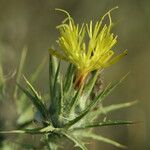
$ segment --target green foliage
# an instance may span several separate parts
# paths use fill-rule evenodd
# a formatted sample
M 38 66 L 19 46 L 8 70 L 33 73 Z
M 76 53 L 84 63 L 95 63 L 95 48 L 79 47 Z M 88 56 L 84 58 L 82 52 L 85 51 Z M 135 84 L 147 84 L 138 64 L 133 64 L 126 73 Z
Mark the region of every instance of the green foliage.
M 4 75 L 2 63 L 0 61 L 0 104 L 4 102 L 7 98 L 12 99 L 16 108 L 16 120 L 14 124 L 15 130 L 3 131 L 3 126 L 0 127 L 0 135 L 1 141 L 0 145 L 2 150 L 7 150 L 11 149 L 18 150 L 22 149 L 35 150 L 39 149 L 42 150 L 57 150 L 60 148 L 64 149 L 63 145 L 61 142 L 62 140 L 64 144 L 65 139 L 67 139 L 80 149 L 87 150 L 86 143 L 86 139 L 91 139 L 101 141 L 115 146 L 119 148 L 125 148 L 127 147 L 113 140 L 94 133 L 94 129 L 109 126 L 132 125 L 134 122 L 130 121 L 120 120 L 100 120 L 98 116 L 105 116 L 110 112 L 129 107 L 136 103 L 136 101 L 119 104 L 114 104 L 103 107 L 103 102 L 108 95 L 111 94 L 114 89 L 125 79 L 128 74 L 126 75 L 116 83 L 111 83 L 103 89 L 97 89 L 97 93 L 94 93 L 94 89 L 98 80 L 101 71 L 105 68 L 113 64 L 127 54 L 127 50 L 113 58 L 112 59 L 113 54 L 112 47 L 117 43 L 117 36 L 110 32 L 113 24 L 110 12 L 117 8 L 115 7 L 109 11 L 94 25 L 91 20 L 89 24 L 82 24 L 81 29 L 77 23 L 77 26 L 67 11 L 56 9 L 66 13 L 67 17 L 57 28 L 60 32 L 60 36 L 57 41 L 63 53 L 61 53 L 52 49 L 49 50 L 51 55 L 49 55 L 49 92 L 40 94 L 41 92 L 36 90 L 34 83 L 40 75 L 46 61 L 45 57 L 43 60 L 34 72 L 30 74 L 30 76 L 26 78 L 23 74 L 27 53 L 27 48 L 24 48 L 22 52 L 20 61 L 15 78 L 16 84 L 12 85 L 14 89 L 12 93 L 5 92 L 10 90 L 7 84 L 7 80 Z M 63 75 L 61 72 L 61 60 L 64 60 L 68 62 L 68 66 L 66 71 Z M 29 140 L 26 144 L 25 142 L 23 134 L 27 135 L 27 139 L 34 136 L 38 138 L 38 142 L 30 143 Z M 6 134 L 16 134 L 15 139 L 11 141 L 3 136 Z M 103 20 L 108 16 L 109 24 L 103 24 Z M 87 31 L 88 39 L 84 38 Z M 47 101 L 45 101 L 45 94 L 47 97 Z M 2 125 L 3 120 L 1 120 L 0 125 Z
M 41 99 L 41 98 L 36 91 L 28 81 L 24 76 L 24 78 L 27 84 L 29 89 L 32 93 L 32 94 L 26 89 L 22 87 L 22 86 L 18 84 L 18 86 L 26 95 L 32 102 L 37 109 L 40 113 L 43 118 L 43 119 L 47 119 L 48 117 L 47 118 L 48 113 L 47 109 L 44 105 Z
M 74 143 L 74 145 L 78 147 L 83 150 L 87 150 L 85 143 L 86 139 L 89 138 L 111 144 L 117 147 L 121 148 L 125 148 L 125 146 L 120 144 L 119 143 L 108 138 L 104 137 L 100 135 L 96 135 L 91 129 L 98 128 L 106 126 L 114 126 L 132 124 L 134 123 L 131 121 L 122 121 L 116 120 L 96 121 L 101 114 L 105 115 L 109 112 L 124 108 L 131 106 L 137 102 L 131 102 L 120 104 L 115 104 L 108 106 L 102 107 L 101 105 L 105 97 L 113 91 L 123 80 L 126 76 L 114 84 L 110 84 L 102 90 L 100 89 L 94 97 L 90 95 L 92 95 L 94 86 L 97 80 L 100 71 L 93 71 L 86 82 L 82 86 L 77 89 L 74 86 L 74 79 L 75 67 L 70 63 L 63 77 L 60 71 L 61 63 L 57 61 L 56 57 L 50 56 L 49 61 L 49 99 L 48 103 L 45 103 L 43 98 L 39 94 L 32 84 L 40 73 L 42 67 L 44 63 L 33 73 L 29 80 L 24 76 L 23 76 L 26 86 L 22 86 L 21 81 L 21 76 L 25 60 L 26 52 L 24 49 L 21 59 L 25 59 L 21 61 L 17 75 L 17 87 L 15 87 L 14 97 L 16 98 L 17 103 L 17 107 L 22 107 L 23 104 L 30 108 L 31 104 L 27 103 L 28 98 L 34 107 L 35 107 L 36 111 L 32 112 L 33 114 L 31 119 L 26 119 L 21 115 L 25 112 L 31 111 L 27 109 L 23 109 L 22 111 L 18 111 L 18 118 L 23 117 L 21 124 L 18 121 L 17 130 L 5 131 L 0 132 L 2 134 L 19 134 L 40 135 L 43 140 L 40 142 L 39 146 L 42 149 L 51 150 L 57 150 L 60 145 L 59 141 L 65 137 Z M 34 149 L 35 145 L 31 144 L 26 144 L 19 142 L 18 147 L 22 147 L 24 149 Z M 22 99 L 22 104 L 17 102 Z M 38 119 L 36 119 L 36 114 L 39 114 Z M 33 123 L 34 119 L 37 121 Z M 27 127 L 30 125 L 30 128 Z

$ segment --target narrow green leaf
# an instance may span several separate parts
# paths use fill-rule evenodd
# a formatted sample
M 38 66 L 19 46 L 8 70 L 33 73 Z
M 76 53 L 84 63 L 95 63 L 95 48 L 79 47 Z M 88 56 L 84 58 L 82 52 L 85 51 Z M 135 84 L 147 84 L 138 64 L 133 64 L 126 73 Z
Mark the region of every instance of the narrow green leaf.
M 18 70 L 17 75 L 16 82 L 19 83 L 20 82 L 21 74 L 23 70 L 26 58 L 27 53 L 27 49 L 25 46 L 22 52 L 20 61 Z M 13 96 L 15 100 L 17 97 L 18 91 L 18 87 L 16 84 Z
M 104 94 L 103 92 L 103 97 L 105 97 L 111 93 L 114 89 L 120 85 L 129 74 L 129 71 L 128 73 L 124 75 L 121 79 L 112 85 L 111 85 L 106 88 Z
M 84 145 L 84 143 L 80 140 L 78 139 L 80 138 L 75 137 L 73 134 L 66 132 L 63 131 L 62 134 L 70 140 L 75 143 L 75 146 L 78 147 L 83 150 L 87 150 L 87 149 Z
M 61 103 L 62 99 L 62 95 L 61 95 L 62 93 L 61 80 L 59 75 L 60 71 L 60 60 L 57 66 L 56 70 L 53 77 L 53 85 L 51 85 L 51 103 L 49 109 L 50 116 L 53 124 L 55 127 L 59 127 L 61 126 L 59 121 L 59 117 L 61 112 L 62 104 L 61 106 L 62 101 Z
M 72 86 L 74 75 L 74 65 L 73 64 L 69 64 L 68 68 L 67 69 L 66 73 L 64 77 L 64 85 L 63 90 L 64 88 L 64 93 L 67 92 L 69 92 Z
M 110 112 L 125 108 L 129 107 L 136 104 L 138 102 L 136 101 L 132 101 L 134 102 L 130 102 L 119 104 L 114 104 L 109 106 L 101 107 L 99 109 L 91 111 L 86 117 L 87 121 L 88 119 L 90 123 L 91 120 L 93 120 L 98 117 L 98 116 L 102 114 L 106 114 Z
M 96 81 L 99 74 L 99 70 L 97 71 L 95 71 L 93 72 L 91 77 L 88 82 L 85 86 L 83 91 L 87 98 L 88 98 L 88 97 L 91 93 L 92 90 L 94 86 Z
M 40 98 L 39 100 L 39 97 L 36 96 L 36 94 L 35 92 L 33 96 L 29 91 L 24 88 L 19 84 L 17 82 L 18 87 L 28 96 L 26 97 L 30 97 L 29 98 L 34 105 L 41 114 L 43 118 L 47 119 L 48 112 L 47 109 L 42 102 Z M 33 89 L 32 93 L 34 91 Z
M 113 111 L 124 108 L 127 108 L 136 104 L 137 104 L 137 101 L 131 101 L 133 102 L 129 102 L 120 104 L 116 104 L 108 106 L 103 107 L 99 110 L 97 110 L 94 112 L 93 112 L 96 116 L 96 112 L 98 115 L 102 114 L 106 114 Z
M 54 99 L 53 98 L 52 94 L 53 96 L 53 89 L 55 76 L 58 65 L 57 58 L 53 56 L 49 55 L 49 82 L 50 96 L 50 100 Z
M 16 130 L 4 131 L 0 131 L 0 134 L 42 134 L 39 132 L 39 128 L 38 130 L 34 130 L 30 129 L 31 130 Z
M 31 107 L 26 99 L 27 98 L 25 94 L 23 93 L 21 94 L 20 94 L 18 98 L 20 100 L 18 101 L 17 102 L 17 107 L 19 116 L 18 120 L 20 120 L 20 118 L 22 118 L 21 121 L 24 117 L 24 114 L 27 114 L 29 109 L 29 107 Z M 46 62 L 47 58 L 45 57 L 39 65 L 31 75 L 30 80 L 32 84 L 33 84 L 40 74 Z
M 119 148 L 127 148 L 127 147 L 115 141 L 108 138 L 104 137 L 100 135 L 97 135 L 93 133 L 89 133 L 85 132 L 87 133 L 81 135 L 85 136 L 83 137 L 91 138 L 95 140 L 101 141 L 115 146 Z
M 101 122 L 97 122 L 99 123 L 94 122 L 96 123 L 87 124 L 84 126 L 74 128 L 71 130 L 81 130 L 89 128 L 101 127 L 106 126 L 115 126 L 124 125 L 135 124 L 135 122 L 129 121 L 105 121 Z
M 63 104 L 64 93 L 63 88 L 63 82 L 64 81 L 60 80 L 60 99 L 58 104 L 59 106 L 58 105 L 59 111 L 58 110 L 59 114 L 60 116 L 62 114 Z
M 60 105 L 59 106 L 61 98 L 60 99 L 61 89 L 60 81 L 58 80 L 60 80 L 59 77 L 60 66 L 60 62 L 59 60 L 59 64 L 58 64 L 56 72 L 54 76 L 54 82 L 52 88 L 52 92 L 51 95 L 52 95 L 51 99 L 52 97 L 51 101 L 52 103 L 51 104 L 54 110 L 58 112 L 57 113 L 59 112 L 57 111 L 61 109 L 57 107 L 61 106 Z
M 69 115 L 70 109 L 71 111 L 70 103 L 71 103 L 76 92 L 73 86 L 74 73 L 75 69 L 74 65 L 73 64 L 69 64 L 69 66 L 68 66 L 65 74 L 62 80 L 63 80 L 63 99 L 62 103 L 63 109 L 62 107 L 62 112 L 65 116 L 66 117 L 70 116 Z
M 89 107 L 89 109 L 93 109 L 97 104 L 102 102 L 103 99 L 107 96 L 121 83 L 122 83 L 122 81 L 126 78 L 128 74 L 127 74 L 122 78 L 120 78 L 122 79 L 112 85 L 110 84 L 101 92 L 100 90 L 99 93 L 95 98 L 96 99 L 92 100 L 91 104 L 87 107 Z
M 58 129 L 53 128 L 50 124 L 49 126 L 42 128 L 27 129 L 20 130 L 16 130 L 4 131 L 0 131 L 0 134 L 43 134 L 55 131 L 56 130 Z
M 58 92 L 57 89 L 58 91 L 57 86 L 58 88 L 59 78 L 60 64 L 60 60 L 57 68 L 56 73 L 54 77 L 54 81 L 53 90 L 53 94 L 52 92 L 53 96 L 53 100 L 55 101 L 55 98 Z
M 26 83 L 28 88 L 30 89 L 28 90 L 32 90 L 31 91 L 34 95 L 36 97 L 39 99 L 41 99 L 41 96 L 38 95 L 38 93 L 27 79 L 24 75 L 23 77 Z
M 83 90 L 83 83 L 82 85 L 78 90 L 74 96 L 72 97 L 71 101 L 68 105 L 70 106 L 66 108 L 69 110 L 67 110 L 70 115 L 70 111 L 71 113 L 74 109 L 77 103 L 78 101 L 79 103 L 79 99 L 81 96 L 81 94 Z

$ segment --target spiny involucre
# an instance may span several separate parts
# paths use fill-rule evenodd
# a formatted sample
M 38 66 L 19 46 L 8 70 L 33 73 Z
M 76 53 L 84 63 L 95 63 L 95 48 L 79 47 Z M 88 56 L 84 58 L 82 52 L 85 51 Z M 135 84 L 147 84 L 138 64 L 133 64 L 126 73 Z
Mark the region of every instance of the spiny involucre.
M 61 11 L 67 14 L 67 16 L 57 28 L 60 34 L 58 38 L 57 42 L 60 48 L 61 52 L 53 49 L 49 49 L 49 52 L 53 55 L 59 58 L 67 61 L 75 65 L 77 69 L 76 74 L 75 84 L 76 86 L 80 86 L 88 74 L 92 71 L 97 70 L 101 70 L 113 64 L 123 57 L 123 56 L 127 54 L 126 50 L 122 53 L 112 58 L 113 54 L 115 53 L 111 50 L 117 42 L 117 36 L 110 32 L 113 25 L 110 13 L 112 13 L 110 12 L 118 7 L 115 7 L 107 12 L 101 19 L 94 24 L 91 20 L 89 24 L 86 24 L 84 22 L 80 28 L 78 23 L 76 25 L 73 19 L 68 12 L 65 11 L 61 9 L 55 9 Z M 103 24 L 103 22 L 106 17 L 107 15 L 109 19 L 109 24 Z M 85 39 L 87 35 L 88 37 L 88 42 L 84 42 L 86 41 Z

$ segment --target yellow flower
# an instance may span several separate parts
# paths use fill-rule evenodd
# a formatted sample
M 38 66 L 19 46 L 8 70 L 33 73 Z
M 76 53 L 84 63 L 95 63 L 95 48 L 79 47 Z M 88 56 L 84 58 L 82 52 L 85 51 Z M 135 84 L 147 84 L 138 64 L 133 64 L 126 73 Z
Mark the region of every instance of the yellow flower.
M 67 14 L 67 18 L 63 21 L 61 25 L 57 26 L 57 28 L 59 31 L 60 35 L 57 41 L 58 44 L 60 48 L 61 52 L 53 49 L 49 49 L 49 52 L 53 55 L 59 58 L 67 61 L 75 65 L 77 69 L 75 83 L 76 86 L 80 86 L 80 85 L 84 80 L 89 72 L 96 70 L 101 70 L 111 65 L 127 54 L 127 50 L 122 53 L 112 58 L 114 54 L 112 50 L 113 46 L 117 43 L 117 36 L 110 32 L 113 25 L 110 14 L 112 10 L 116 9 L 118 7 L 115 7 L 107 12 L 101 19 L 94 24 L 91 20 L 89 24 L 83 24 L 80 28 L 78 24 L 75 24 L 73 19 L 69 14 L 69 13 L 61 9 L 55 9 L 61 11 Z M 103 24 L 103 21 L 106 17 L 107 15 L 109 19 L 109 25 Z

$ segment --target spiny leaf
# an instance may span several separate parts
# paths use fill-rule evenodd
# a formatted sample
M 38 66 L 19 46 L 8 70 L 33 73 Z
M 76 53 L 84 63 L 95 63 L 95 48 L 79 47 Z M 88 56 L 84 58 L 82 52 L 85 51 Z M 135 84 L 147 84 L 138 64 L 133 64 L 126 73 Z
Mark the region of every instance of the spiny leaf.
M 129 74 L 129 71 L 128 73 L 124 75 L 121 79 L 112 85 L 108 86 L 105 90 L 103 94 L 103 97 L 105 97 L 111 93 L 116 87 L 120 85 Z
M 109 94 L 110 94 L 111 91 L 120 84 L 123 80 L 128 74 L 125 76 L 120 80 L 114 84 L 110 86 L 109 86 L 102 91 L 103 92 L 99 91 L 101 92 L 96 96 L 94 100 L 92 100 L 92 101 L 87 107 L 84 111 L 81 112 L 79 116 L 78 116 L 74 119 L 68 122 L 65 126 L 69 127 L 81 120 L 81 118 L 82 118 L 87 115 L 90 111 L 91 110 L 96 106 L 99 101 L 99 103 L 102 102 L 103 98 L 104 98 Z
M 114 111 L 120 109 L 126 108 L 134 105 L 137 104 L 137 101 L 134 101 L 130 102 L 118 104 L 115 104 L 108 106 L 103 107 L 105 108 L 100 108 L 103 110 L 100 111 L 99 109 L 99 114 L 107 114 L 109 112 Z M 98 111 L 98 110 L 97 109 L 97 111 Z M 94 113 L 94 112 L 93 111 L 93 113 Z
M 30 91 L 31 89 L 31 91 L 34 95 L 36 97 L 39 99 L 41 99 L 41 98 L 38 94 L 38 93 L 27 79 L 24 75 L 23 77 L 29 89 Z
M 87 149 L 84 145 L 84 143 L 72 134 L 68 132 L 63 131 L 62 134 L 70 140 L 75 143 L 75 146 L 78 147 L 83 150 L 87 150 Z
M 28 112 L 30 113 L 34 114 L 32 113 L 34 111 L 32 109 L 32 112 L 31 112 L 32 106 L 30 105 L 29 104 L 27 100 L 25 99 L 27 98 L 25 94 L 26 93 L 23 93 L 19 95 L 17 103 L 17 109 L 19 117 L 18 120 L 21 120 L 21 123 L 23 119 L 24 121 L 24 117 L 27 118 L 29 118 L 30 119 L 32 115 L 31 115 L 27 117 Z M 45 57 L 35 70 L 32 74 L 31 72 L 31 77 L 29 79 L 31 82 L 33 84 L 40 74 L 46 62 L 47 58 L 48 57 Z M 26 122 L 26 119 L 25 120 Z
M 91 111 L 86 117 L 86 119 L 90 121 L 93 120 L 98 117 L 98 116 L 102 114 L 106 114 L 110 112 L 125 108 L 129 107 L 136 104 L 138 102 L 136 101 L 132 101 L 134 102 L 130 102 L 118 104 L 114 104 L 109 106 L 101 107 L 96 110 Z
M 48 114 L 47 108 L 45 107 L 41 100 L 42 99 L 38 99 L 40 98 L 35 95 L 38 93 L 34 93 L 34 95 L 33 95 L 26 89 L 21 86 L 21 85 L 17 83 L 18 87 L 28 96 L 26 97 L 30 97 L 29 98 L 40 113 L 41 113 L 42 117 L 46 119 Z M 33 88 L 32 91 L 34 91 Z M 31 87 L 30 88 L 31 90 Z
M 29 130 L 25 129 L 27 130 L 16 130 L 4 131 L 0 131 L 0 134 L 41 134 L 39 131 L 39 129 L 29 129 L 31 130 L 27 129 Z
M 83 137 L 91 138 L 95 140 L 101 141 L 115 146 L 119 148 L 127 148 L 127 147 L 115 141 L 108 138 L 104 137 L 100 135 L 97 135 L 93 133 L 87 133 L 87 132 L 81 135 L 85 136 Z
M 127 74 L 122 78 L 120 78 L 122 79 L 112 85 L 110 83 L 101 93 L 101 90 L 100 90 L 98 95 L 94 98 L 94 101 L 93 99 L 91 103 L 88 107 L 90 108 L 88 109 L 93 109 L 98 103 L 102 102 L 102 100 L 114 90 L 126 77 L 128 74 Z
M 42 61 L 33 73 L 32 73 L 30 78 L 29 78 L 32 84 L 33 83 L 34 83 L 36 79 L 37 79 L 43 68 L 46 62 L 47 57 L 46 59 L 45 57 Z M 21 101 L 25 100 L 25 94 L 22 94 L 19 99 L 23 100 Z
M 89 128 L 101 127 L 106 126 L 115 126 L 124 125 L 135 124 L 135 122 L 129 121 L 105 121 L 101 122 L 96 122 L 98 123 L 94 122 L 96 123 L 87 124 L 83 126 L 74 128 L 71 130 L 81 130 Z
M 0 131 L 0 134 L 43 134 L 51 132 L 55 131 L 53 130 L 58 130 L 56 129 L 50 125 L 49 126 L 42 128 L 27 129 L 21 130 L 16 130 L 4 131 Z

